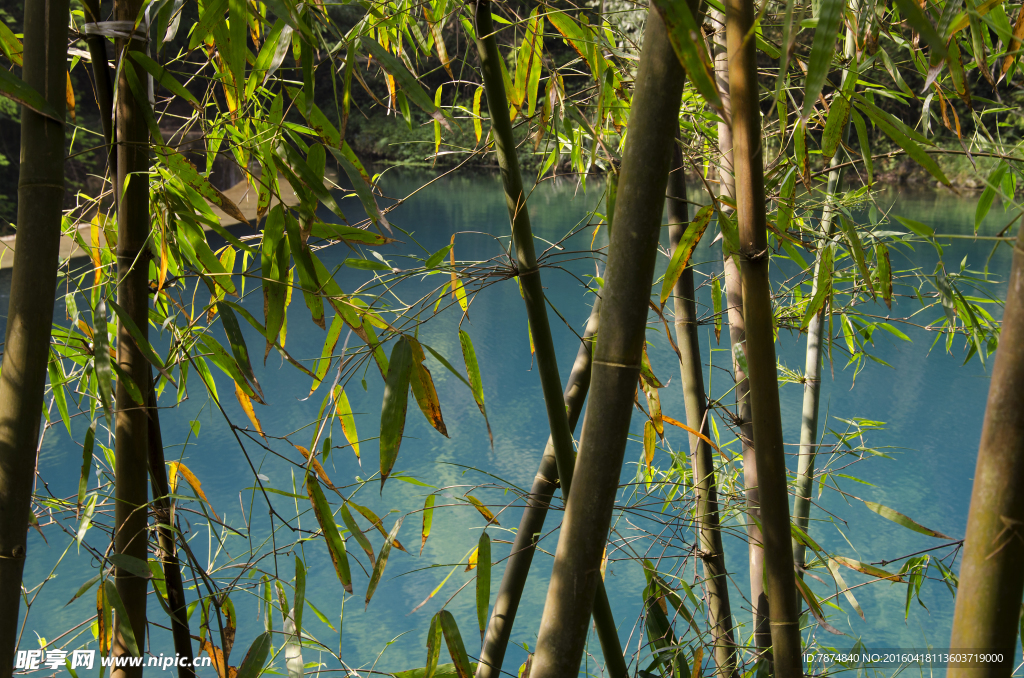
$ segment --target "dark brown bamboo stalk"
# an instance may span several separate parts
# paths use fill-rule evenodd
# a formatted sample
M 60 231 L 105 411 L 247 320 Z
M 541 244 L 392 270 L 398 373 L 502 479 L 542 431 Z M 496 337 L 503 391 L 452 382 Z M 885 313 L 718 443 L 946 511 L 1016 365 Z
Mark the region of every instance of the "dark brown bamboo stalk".
M 117 177 L 117 157 L 113 142 L 113 90 L 107 53 L 106 38 L 97 34 L 88 34 L 85 40 L 89 50 L 93 74 L 95 91 L 100 112 L 101 124 L 108 151 L 108 172 L 111 179 Z M 97 23 L 101 21 L 99 0 L 83 0 L 86 22 Z
M 135 99 L 122 68 L 117 85 L 118 93 L 116 107 L 118 226 L 117 255 L 117 300 L 145 338 L 148 333 L 148 251 L 145 246 L 149 231 L 149 133 L 141 108 Z M 115 551 L 144 561 L 148 560 L 147 515 L 148 455 L 147 408 L 133 401 L 123 379 L 118 379 L 115 397 Z M 114 575 L 118 593 L 125 607 L 133 632 L 141 650 L 146 630 L 147 581 L 118 566 Z M 122 373 L 142 388 L 148 383 L 150 366 L 125 326 L 119 322 L 117 336 L 117 361 Z M 141 0 L 114 0 L 114 20 L 135 22 L 142 4 Z M 145 40 L 117 38 L 116 49 L 122 60 L 130 50 L 145 51 Z M 121 666 L 112 670 L 112 678 L 142 678 L 142 667 Z M 121 635 L 115 632 L 111 653 L 116 657 L 130 655 Z
M 733 364 L 735 387 L 735 426 L 739 431 L 742 453 L 745 496 L 747 508 L 748 563 L 754 644 L 759 653 L 763 653 L 771 647 L 768 598 L 764 590 L 764 562 L 763 539 L 759 525 L 761 519 L 756 456 L 754 449 L 747 374 L 734 353 Z M 731 104 L 729 93 L 729 67 L 725 33 L 725 14 L 713 9 L 709 14 L 715 27 L 713 38 L 715 49 L 715 74 L 727 119 L 717 124 L 720 159 L 718 175 L 720 195 L 735 201 L 732 131 L 729 123 Z M 742 347 L 746 338 L 745 323 L 743 317 L 742 272 L 723 238 L 723 271 L 730 342 L 731 347 Z M 730 213 L 732 209 L 724 205 L 723 212 Z
M 501 169 L 504 190 L 511 223 L 518 275 L 526 305 L 551 434 L 551 438 L 563 496 L 567 498 L 570 492 L 574 463 L 572 433 L 567 419 L 540 273 L 536 259 L 532 231 L 511 124 L 506 107 L 506 96 L 490 9 L 490 0 L 478 0 L 475 9 L 477 43 L 496 153 Z M 597 588 L 593 616 L 609 672 L 615 678 L 625 678 L 628 670 L 602 581 Z M 480 662 L 478 678 L 496 676 L 501 667 L 492 661 Z
M 152 374 L 150 370 L 148 393 L 148 452 L 149 472 L 154 502 L 154 513 L 159 550 L 157 557 L 162 564 L 169 608 L 172 614 L 171 627 L 175 652 L 177 656 L 185 659 L 178 664 L 178 678 L 195 678 L 195 672 L 193 668 L 194 658 L 187 615 L 187 608 L 180 566 L 176 551 L 173 523 L 173 508 L 166 471 L 157 399 Z
M 475 678 L 491 677 L 499 674 L 534 554 L 536 541 L 543 528 L 550 502 L 558 483 L 558 469 L 552 439 L 549 437 L 514 540 L 491 616 Z M 570 429 L 575 430 L 590 386 L 593 338 L 597 330 L 600 305 L 600 298 L 596 298 L 578 353 L 563 394 Z
M 1006 661 L 976 664 L 972 667 L 950 666 L 947 675 L 953 678 L 1008 678 L 1013 668 L 1018 622 L 1024 590 L 1024 427 L 1024 229 L 1020 229 L 1014 250 L 999 345 L 994 362 L 973 485 L 950 647 L 987 653 L 1003 653 Z
M 64 186 L 65 125 L 23 106 L 21 110 L 21 147 L 18 198 L 17 229 L 0 387 L 0 611 L 0 677 L 10 677 L 14 664 L 22 583 L 40 419 L 43 405 L 56 286 Z M 36 0 L 24 6 L 24 28 L 23 81 L 39 92 L 63 116 L 65 109 L 68 0 Z
M 586 412 L 583 437 L 558 544 L 531 675 L 535 678 L 560 678 L 577 675 L 585 645 L 594 595 L 600 582 L 600 564 L 612 516 L 639 373 L 666 186 L 683 84 L 683 70 L 669 42 L 665 26 L 657 11 L 650 8 L 632 102 L 632 112 L 617 194 L 600 317 L 600 330 L 592 370 L 592 386 Z
M 708 615 L 718 676 L 722 678 L 738 678 L 736 648 L 720 524 L 716 477 L 711 445 L 695 435 L 689 433 L 689 440 L 697 504 L 696 519 L 708 601 Z M 693 267 L 686 266 L 673 288 L 674 300 L 676 343 L 680 352 L 680 369 L 687 423 L 689 427 L 709 437 L 709 426 L 698 331 Z M 685 176 L 681 152 L 677 144 L 675 151 L 675 166 L 669 177 L 667 207 L 671 252 L 675 251 L 687 228 L 688 221 Z
M 792 553 L 786 471 L 778 387 L 770 290 L 761 126 L 754 40 L 748 39 L 754 20 L 753 0 L 725 0 L 735 183 L 746 339 L 744 346 L 748 368 L 749 392 L 758 476 L 774 667 L 777 678 L 798 678 L 802 675 L 801 644 Z

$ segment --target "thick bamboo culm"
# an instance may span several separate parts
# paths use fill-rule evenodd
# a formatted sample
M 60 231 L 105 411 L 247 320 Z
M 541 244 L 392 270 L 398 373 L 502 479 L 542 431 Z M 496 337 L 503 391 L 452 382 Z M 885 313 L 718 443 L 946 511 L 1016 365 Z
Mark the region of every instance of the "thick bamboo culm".
M 736 646 L 719 516 L 716 476 L 712 448 L 706 441 L 693 434 L 688 434 L 697 504 L 696 520 L 707 595 L 709 623 L 718 678 L 738 678 Z M 698 332 L 693 267 L 686 266 L 673 288 L 676 342 L 680 353 L 680 370 L 687 425 L 708 437 L 710 432 Z M 670 251 L 674 252 L 685 232 L 688 224 L 686 184 L 681 152 L 677 144 L 674 152 L 676 161 L 668 182 L 667 207 Z
M 725 0 L 735 184 L 746 340 L 744 346 L 748 367 L 749 394 L 757 465 L 774 668 L 776 678 L 798 678 L 802 675 L 801 642 L 792 550 L 786 468 L 779 398 L 769 277 L 769 253 L 767 236 L 760 112 L 754 40 L 747 39 L 755 21 L 753 0 Z
M 526 306 L 548 418 L 553 451 L 564 497 L 569 498 L 574 461 L 572 431 L 567 417 L 539 268 L 537 264 L 531 225 L 507 106 L 498 50 L 488 0 L 478 0 L 475 9 L 477 44 L 496 153 L 501 171 L 504 191 L 510 219 L 519 279 Z M 603 585 L 596 593 L 598 600 L 593 612 L 606 663 L 612 678 L 626 678 L 627 668 Z M 489 648 L 486 636 L 477 678 L 488 678 L 498 675 L 512 621 L 506 611 Z M 516 609 L 522 586 L 513 605 L 513 600 L 499 598 L 500 607 Z M 526 572 L 513 572 L 525 583 Z M 515 594 L 510 582 L 509 594 Z M 500 612 L 496 607 L 494 620 Z
M 194 657 L 187 614 L 187 608 L 180 566 L 176 551 L 171 494 L 167 477 L 159 417 L 158 403 L 151 369 L 148 392 L 148 456 L 150 480 L 154 502 L 154 513 L 159 551 L 157 557 L 162 566 L 167 594 L 168 607 L 172 613 L 171 626 L 175 654 L 183 659 L 178 665 L 178 678 L 195 678 Z
M 1006 661 L 979 664 L 972 667 L 952 666 L 948 669 L 948 678 L 1008 678 L 1014 666 L 1018 624 L 1024 590 L 1024 432 L 1024 229 L 1020 229 L 1013 253 L 999 346 L 996 351 L 975 472 L 950 644 L 957 651 L 1004 654 Z
M 96 99 L 100 112 L 100 121 L 108 151 L 108 174 L 112 181 L 117 175 L 117 159 L 116 150 L 113 144 L 113 105 L 114 99 L 105 37 L 97 34 L 88 34 L 85 39 L 90 55 Z M 100 22 L 100 0 L 83 0 L 82 4 L 87 22 L 94 23 Z
M 666 186 L 683 85 L 683 70 L 670 44 L 664 23 L 654 8 L 649 10 L 632 103 L 632 116 L 619 179 L 600 315 L 600 330 L 592 370 L 592 379 L 579 455 L 563 521 L 539 633 L 531 677 L 536 678 L 563 678 L 577 675 L 585 646 L 594 595 L 601 580 L 600 564 L 605 547 L 620 476 L 639 373 Z
M 21 144 L 18 193 L 17 228 L 0 386 L 0 611 L 0 678 L 12 676 L 18 632 L 23 572 L 27 548 L 27 532 L 46 379 L 57 277 L 64 187 L 65 125 L 25 107 L 21 107 Z M 22 80 L 44 96 L 61 115 L 65 112 L 68 0 L 34 0 L 24 5 L 24 43 Z
M 117 300 L 145 338 L 148 332 L 148 279 L 149 255 L 145 245 L 149 234 L 149 132 L 140 106 L 135 99 L 122 67 L 117 85 L 116 128 L 118 174 L 115 189 L 118 196 L 117 282 Z M 133 400 L 123 380 L 118 380 L 115 397 L 115 552 L 148 561 L 148 453 L 147 408 Z M 115 567 L 115 583 L 140 650 L 146 637 L 147 581 L 123 568 Z M 117 334 L 117 360 L 120 370 L 137 384 L 148 384 L 150 366 L 126 327 L 119 322 Z M 142 0 L 115 0 L 114 20 L 134 22 L 141 8 Z M 116 49 L 124 65 L 128 50 L 145 51 L 146 41 L 134 38 L 117 38 Z M 120 666 L 112 670 L 111 678 L 142 678 L 143 667 Z M 116 657 L 130 655 L 121 633 L 114 633 L 111 653 Z
M 734 355 L 732 360 L 735 387 L 734 394 L 736 406 L 734 425 L 738 431 L 741 444 L 747 519 L 748 564 L 754 645 L 763 658 L 771 645 L 768 598 L 764 590 L 764 562 L 763 539 L 760 527 L 760 504 L 757 469 L 749 400 L 749 385 L 746 372 Z M 729 92 L 729 67 L 725 33 L 725 14 L 713 9 L 709 14 L 715 29 L 713 36 L 715 75 L 727 117 L 717 124 L 720 157 L 718 173 L 720 195 L 735 201 L 732 132 L 729 122 L 731 106 Z M 723 239 L 723 271 L 730 346 L 742 346 L 746 338 L 745 323 L 743 317 L 742 272 Z M 731 208 L 723 205 L 722 210 L 731 213 Z

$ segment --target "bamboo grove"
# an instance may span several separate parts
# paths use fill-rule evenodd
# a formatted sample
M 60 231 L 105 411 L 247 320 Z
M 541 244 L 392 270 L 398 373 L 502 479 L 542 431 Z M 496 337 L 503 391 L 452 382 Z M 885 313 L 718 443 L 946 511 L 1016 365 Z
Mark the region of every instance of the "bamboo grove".
M 0 23 L 0 93 L 21 106 L 21 157 L 15 249 L 0 394 L 0 676 L 35 646 L 36 599 L 54 577 L 33 584 L 35 533 L 63 552 L 52 570 L 75 580 L 74 602 L 85 616 L 36 644 L 47 651 L 97 650 L 101 657 L 140 657 L 173 647 L 179 677 L 194 676 L 203 656 L 218 678 L 380 672 L 376 662 L 352 664 L 340 639 L 346 604 L 367 609 L 413 567 L 448 572 L 412 611 L 420 660 L 398 678 L 577 675 L 582 666 L 614 676 L 797 676 L 849 667 L 805 667 L 802 652 L 843 642 L 829 615 L 851 609 L 863 618 L 859 587 L 902 586 L 908 615 L 923 586 L 945 585 L 957 599 L 951 646 L 1014 653 L 1021 633 L 1024 455 L 1021 414 L 1022 246 L 1016 238 L 1021 150 L 1002 135 L 1020 86 L 1024 9 L 1010 0 L 764 0 L 549 2 L 206 0 L 43 0 L 24 4 L 24 27 Z M 990 368 L 992 380 L 966 536 L 950 537 L 838 484 L 858 462 L 886 455 L 868 442 L 881 423 L 821 414 L 822 370 L 886 369 L 876 338 L 908 342 L 915 331 Z M 482 463 L 451 483 L 402 471 L 420 442 L 405 434 L 418 409 L 440 442 L 465 404 L 496 446 L 473 316 L 499 288 L 515 284 L 521 297 L 550 436 L 531 490 L 515 485 Z M 420 158 L 441 178 L 490 162 L 507 210 L 507 228 L 483 258 L 469 257 L 475 224 L 455 224 L 441 249 L 419 247 L 417 224 L 402 216 L 426 184 L 396 198 L 355 142 L 351 128 L 369 111 L 397 129 L 428 130 Z M 880 174 L 898 161 L 950 188 L 953 158 L 981 183 L 974 228 L 1004 207 L 993 251 L 1017 241 L 1006 301 L 993 292 L 998 279 L 949 258 L 943 233 L 880 202 Z M 821 493 L 828 491 L 935 542 L 930 548 L 873 565 L 819 545 Z M 227 449 L 201 451 L 244 460 L 247 489 L 236 498 L 215 496 L 166 434 L 168 420 L 199 408 L 219 416 Z M 554 273 L 582 258 L 595 268 L 579 285 L 590 308 L 571 373 L 563 384 L 552 335 L 568 323 L 547 292 Z M 580 224 L 560 224 L 556 243 L 534 235 L 535 190 L 559 178 L 578 187 L 593 209 Z M 40 449 L 56 437 L 81 449 L 77 493 L 57 494 L 37 470 Z M 804 391 L 800 441 L 785 441 L 779 386 L 794 382 Z M 316 417 L 274 431 L 265 413 L 299 398 L 318 404 Z M 475 519 L 471 549 L 438 544 L 438 524 Z M 661 350 L 678 365 L 684 409 L 670 413 L 659 394 L 677 388 L 653 356 Z M 642 590 L 625 617 L 606 572 L 614 566 Z M 788 339 L 806 343 L 806 370 L 797 373 L 777 361 L 777 344 Z M 65 160 L 93 157 L 93 182 L 67 190 Z M 550 573 L 542 615 L 525 613 L 538 566 Z M 287 395 L 270 386 L 273 360 L 310 388 Z M 214 175 L 226 163 L 247 188 L 244 206 Z M 369 382 L 383 391 L 379 412 L 352 406 Z M 514 633 L 532 640 L 522 667 L 506 661 Z M 900 267 L 914 248 L 934 253 L 934 268 Z M 359 462 L 360 474 L 342 479 L 334 469 L 340 457 Z M 197 414 L 181 450 L 204 445 Z M 394 499 L 405 484 L 420 492 L 413 510 Z M 111 664 L 112 676 L 140 676 L 143 664 Z M 728 351 L 725 389 L 710 355 Z M 313 333 L 320 354 L 300 355 L 294 347 Z M 747 568 L 727 557 L 728 542 L 747 550 Z M 74 241 L 76 258 L 58 256 L 60 237 Z M 1006 661 L 984 668 L 985 676 L 1011 676 Z M 448 328 L 444 344 L 424 338 L 438 324 Z M 289 481 L 263 473 L 269 463 L 288 469 Z M 327 554 L 329 571 L 312 570 L 314 553 Z M 462 390 L 441 402 L 446 379 Z

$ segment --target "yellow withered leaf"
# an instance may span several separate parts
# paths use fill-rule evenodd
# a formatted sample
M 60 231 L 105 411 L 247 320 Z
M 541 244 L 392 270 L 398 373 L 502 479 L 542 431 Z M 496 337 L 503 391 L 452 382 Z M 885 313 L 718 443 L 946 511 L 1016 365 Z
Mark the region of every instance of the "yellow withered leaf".
M 335 488 L 332 483 L 320 462 L 304 447 L 300 445 L 293 445 L 303 456 L 307 461 L 312 469 L 316 472 L 322 482 L 330 489 L 334 490 Z
M 211 503 L 206 496 L 202 489 L 201 483 L 195 475 L 182 462 L 170 462 L 169 487 L 174 494 L 177 483 L 177 479 L 179 474 L 184 478 L 198 498 L 207 504 L 216 519 L 221 521 Z
M 258 433 L 266 440 L 260 421 L 256 416 L 254 410 L 251 400 L 240 387 L 236 382 L 235 387 L 235 394 L 239 403 Z

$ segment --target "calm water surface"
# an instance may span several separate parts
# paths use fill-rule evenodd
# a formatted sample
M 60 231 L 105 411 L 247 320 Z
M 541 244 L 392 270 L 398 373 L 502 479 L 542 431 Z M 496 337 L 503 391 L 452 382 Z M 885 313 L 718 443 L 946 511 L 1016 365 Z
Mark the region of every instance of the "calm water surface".
M 903 327 L 913 344 L 876 331 L 874 353 L 892 367 L 871 363 L 856 377 L 839 349 L 823 369 L 822 426 L 840 431 L 855 416 L 884 423 L 884 429 L 867 433 L 863 442 L 890 455 L 867 459 L 842 472 L 862 480 L 836 479 L 844 492 L 886 505 L 954 538 L 963 536 L 989 377 L 977 358 L 965 365 L 962 340 L 947 354 L 925 330 Z M 463 326 L 475 341 L 495 444 L 490 446 L 484 422 L 466 386 L 429 357 L 450 438 L 443 439 L 412 406 L 395 471 L 447 490 L 438 507 L 473 487 L 496 482 L 473 467 L 522 488 L 530 485 L 548 433 L 536 369 L 530 354 L 525 312 L 515 281 L 497 276 L 475 298 Z M 465 504 L 436 511 L 433 532 L 421 556 L 415 556 L 420 514 L 408 517 L 399 536 L 413 554 L 392 552 L 384 578 L 369 607 L 363 608 L 370 563 L 352 539 L 348 541 L 356 594 L 346 600 L 340 641 L 347 666 L 392 671 L 423 666 L 427 621 L 464 583 L 469 585 L 447 606 L 456 616 L 471 656 L 479 649 L 472 577 L 461 566 L 436 596 L 416 612 L 411 612 L 451 570 L 475 546 L 485 521 Z M 191 546 L 198 559 L 228 565 L 271 536 L 265 506 L 252 500 L 250 460 L 272 487 L 292 492 L 298 453 L 282 440 L 271 446 L 291 464 L 249 443 L 247 461 L 221 415 L 192 383 L 194 396 L 178 409 L 161 412 L 167 460 L 180 459 L 195 472 L 222 519 L 250 537 L 227 536 L 221 553 L 199 516 L 189 515 Z M 406 266 L 400 255 L 438 251 L 458 229 L 455 251 L 459 260 L 490 260 L 508 244 L 508 222 L 496 175 L 443 178 L 395 211 L 392 220 L 414 236 L 382 252 L 398 267 Z M 928 581 L 905 617 L 906 585 L 883 583 L 855 590 L 867 620 L 863 622 L 842 599 L 830 623 L 850 637 L 820 640 L 846 648 L 858 637 L 874 647 L 946 647 L 952 616 L 952 598 L 943 583 Z M 80 585 L 96 573 L 96 565 L 53 529 L 46 542 L 31 532 L 26 585 L 38 586 L 63 555 L 63 561 L 33 604 L 23 647 L 34 647 L 33 635 L 52 638 L 95 611 L 94 592 L 65 607 Z M 813 512 L 812 536 L 830 551 L 867 562 L 888 560 L 942 543 L 898 526 L 828 489 Z M 551 317 L 563 380 L 569 371 L 592 300 L 579 283 L 594 272 L 589 228 L 552 251 L 543 275 L 550 301 L 567 322 Z M 273 354 L 257 372 L 269 404 L 256 409 L 266 431 L 308 446 L 326 387 L 307 400 L 310 380 Z M 383 383 L 372 366 L 347 385 L 362 442 L 362 466 L 349 449 L 335 449 L 325 467 L 337 485 L 370 477 L 378 466 L 377 442 Z M 568 182 L 540 187 L 529 200 L 536 236 L 554 242 L 585 219 L 601 202 L 601 184 L 591 181 L 586 192 Z M 343 594 L 322 540 L 301 546 L 309 569 L 307 599 L 332 623 L 334 631 L 306 609 L 306 631 L 337 652 Z M 975 201 L 943 193 L 890 194 L 883 203 L 898 213 L 930 224 L 940 233 L 970 233 Z M 635 621 L 641 612 L 644 578 L 637 565 L 613 557 L 606 580 L 623 641 L 631 654 L 643 643 Z M 39 472 L 55 496 L 76 492 L 81 453 L 62 427 L 53 427 L 44 439 Z M 399 515 L 421 508 L 430 488 L 391 479 L 380 496 L 378 483 L 369 484 L 354 498 L 383 515 L 388 529 Z M 513 634 L 514 643 L 534 645 L 552 559 L 542 554 L 536 560 Z M 670 384 L 660 392 L 666 415 L 685 419 L 676 361 L 657 324 L 650 327 L 650 355 L 656 373 Z M 297 293 L 290 307 L 287 348 L 296 358 L 318 357 L 323 340 Z M 462 369 L 457 327 L 461 316 L 448 310 L 421 327 L 419 337 Z M 241 625 L 231 663 L 237 665 L 253 637 L 263 629 L 254 588 L 232 594 Z M 727 327 L 718 347 L 709 324 L 702 329 L 704 358 L 717 367 L 704 370 L 712 394 L 725 393 L 729 364 Z M 955 240 L 945 250 L 946 266 L 982 269 L 993 243 Z M 781 388 L 786 440 L 793 452 L 799 437 L 801 386 L 789 383 Z M 937 253 L 929 246 L 893 251 L 893 268 L 933 271 Z M 783 330 L 777 346 L 780 363 L 802 371 L 804 338 Z M 727 559 L 740 595 L 747 587 L 745 543 L 734 537 L 727 539 Z M 382 183 L 388 196 L 404 197 L 426 179 L 421 173 L 387 173 Z M 702 274 L 721 272 L 720 249 L 706 236 L 694 256 Z M 315 524 L 306 501 L 274 496 L 274 508 L 285 517 L 304 512 L 298 522 L 307 529 Z M 217 384 L 227 413 L 241 427 L 248 424 L 219 371 Z M 512 507 L 500 514 L 501 527 L 490 527 L 491 538 L 510 540 L 519 512 Z M 396 290 L 403 303 L 445 282 L 436 276 Z M 635 479 L 643 446 L 634 441 L 627 450 L 623 482 Z M 1003 246 L 990 258 L 989 270 L 1002 280 L 1008 272 L 1010 248 Z M 293 576 L 293 558 L 285 555 L 260 567 L 287 580 Z M 349 292 L 368 278 L 365 272 L 342 268 L 336 279 Z M 331 270 L 352 254 L 339 245 L 319 254 Z M 484 487 L 473 493 L 499 507 L 512 496 Z M 262 318 L 262 295 L 249 284 L 245 305 Z M 527 655 L 521 647 L 510 649 L 504 669 L 514 672 Z M 913 298 L 894 305 L 892 315 L 908 315 L 921 307 Z M 152 651 L 172 652 L 167 632 L 151 637 Z M 304 658 L 337 669 L 337 662 L 306 648 Z M 984 232 L 996 231 L 1006 221 L 997 206 Z M 686 437 L 669 430 L 667 445 L 686 450 Z M 599 648 L 593 641 L 587 670 L 600 671 Z M 915 319 L 922 325 L 935 321 L 942 311 L 928 310 Z M 249 347 L 262 347 L 262 339 L 245 325 Z M 150 617 L 163 625 L 167 618 L 152 600 Z M 749 634 L 749 612 L 739 610 L 736 621 L 747 624 L 742 640 Z M 495 543 L 494 560 L 507 556 L 508 545 Z M 504 565 L 498 564 L 493 574 L 492 601 Z M 76 440 L 81 440 L 87 416 L 76 419 Z M 709 285 L 703 286 L 700 301 L 710 311 Z M 554 551 L 558 531 L 546 536 L 546 550 Z M 854 571 L 843 571 L 849 585 L 863 581 Z M 1002 299 L 1006 288 L 998 282 L 989 290 Z M 660 451 L 655 465 L 667 466 L 670 457 Z M 345 212 L 358 212 L 354 201 L 343 201 Z M 642 434 L 643 421 L 636 415 L 633 433 Z M 93 638 L 87 629 L 71 648 Z M 628 523 L 619 520 L 620 535 L 630 535 Z M 91 541 L 103 550 L 101 535 L 93 531 Z M 160 405 L 174 404 L 169 388 Z M 889 314 L 881 303 L 870 313 Z M 295 540 L 286 528 L 277 538 Z M 1 280 L 7 297 L 9 273 Z M 381 537 L 369 535 L 376 551 Z M 782 262 L 775 275 L 790 271 Z

